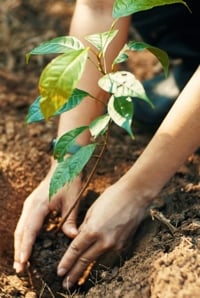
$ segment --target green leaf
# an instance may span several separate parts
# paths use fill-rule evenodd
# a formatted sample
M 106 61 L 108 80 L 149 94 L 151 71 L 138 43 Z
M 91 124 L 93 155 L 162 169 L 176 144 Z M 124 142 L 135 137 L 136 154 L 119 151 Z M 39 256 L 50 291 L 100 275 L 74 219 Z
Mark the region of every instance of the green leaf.
M 126 53 L 128 49 L 128 45 L 126 43 L 123 48 L 121 50 L 118 55 L 114 60 L 113 65 L 114 65 L 124 62 L 128 59 L 128 54 Z
M 165 76 L 167 76 L 168 72 L 169 63 L 169 59 L 168 54 L 164 51 L 156 47 L 152 46 L 151 45 L 144 42 L 140 42 L 130 41 L 127 46 L 128 49 L 134 51 L 142 51 L 146 49 L 150 51 L 152 54 L 156 56 L 159 61 L 162 65 L 164 69 Z
M 28 113 L 26 117 L 26 123 L 29 124 L 31 123 L 40 121 L 44 119 L 43 115 L 40 109 L 40 104 L 41 96 L 38 96 L 35 101 L 31 104 L 28 110 Z
M 69 50 L 77 50 L 84 49 L 84 45 L 76 38 L 71 36 L 61 36 L 48 41 L 42 43 L 36 47 L 30 52 L 26 54 L 26 62 L 28 63 L 29 60 L 31 55 L 36 55 L 55 54 L 59 54 L 67 52 Z
M 134 138 L 131 127 L 133 116 L 133 103 L 131 98 L 129 97 L 119 97 L 115 98 L 114 96 L 111 96 L 108 103 L 108 112 L 112 120 L 119 126 L 126 130 L 132 138 Z
M 112 94 L 116 97 L 137 97 L 142 99 L 149 103 L 151 105 L 152 105 L 151 101 L 148 98 L 143 87 L 143 86 L 139 80 L 137 80 L 133 74 L 129 72 L 125 71 L 118 71 L 118 72 L 106 74 L 98 82 L 100 87 L 104 90 Z
M 68 51 L 68 53 L 60 55 L 51 61 L 45 68 L 42 73 L 40 77 L 39 86 L 40 93 L 42 97 L 40 103 L 41 110 L 43 114 L 45 119 L 46 119 L 53 115 L 67 102 L 76 86 L 83 72 L 87 58 L 88 54 L 87 49 L 75 51 L 73 50 Z
M 106 32 L 90 35 L 85 37 L 85 39 L 89 41 L 91 44 L 97 48 L 99 52 L 101 52 L 105 53 L 108 46 L 115 36 L 117 35 L 118 31 L 119 30 L 111 30 Z
M 130 15 L 135 13 L 141 11 L 147 10 L 157 6 L 169 5 L 170 4 L 180 3 L 184 5 L 189 9 L 189 8 L 186 2 L 181 0 L 133 0 L 115 0 L 115 2 L 113 8 L 112 14 L 114 18 L 118 18 Z
M 53 116 L 57 116 L 75 107 L 87 96 L 89 96 L 90 95 L 86 92 L 82 90 L 78 89 L 74 89 L 72 94 L 67 103 L 65 103 L 61 109 L 56 112 Z M 42 113 L 40 108 L 40 104 L 41 96 L 40 96 L 36 98 L 36 99 L 31 105 L 29 108 L 28 113 L 26 117 L 26 123 L 28 124 L 44 120 L 44 117 Z
M 61 109 L 55 113 L 55 117 L 57 115 L 59 115 L 77 106 L 86 96 L 90 96 L 91 95 L 87 92 L 83 90 L 77 89 L 78 88 L 74 89 L 72 94 L 70 98 L 68 99 L 67 103 L 65 103 Z
M 74 178 L 78 176 L 85 166 L 89 160 L 95 150 L 96 144 L 90 144 L 80 148 L 75 154 L 67 158 L 62 162 L 58 163 L 58 165 L 53 175 L 50 183 L 49 194 L 50 199 L 54 194 L 66 184 L 71 182 L 75 179 Z
M 55 159 L 58 159 L 58 161 L 63 161 L 64 158 L 66 154 L 70 152 L 72 147 L 76 144 L 76 138 L 84 131 L 89 127 L 87 126 L 82 126 L 69 131 L 61 136 L 57 141 L 54 148 L 53 155 Z
M 96 138 L 100 135 L 105 134 L 103 133 L 107 130 L 109 121 L 110 121 L 110 116 L 107 114 L 103 115 L 102 115 L 97 118 L 93 121 L 92 122 L 89 126 L 90 131 L 92 136 L 95 138 Z

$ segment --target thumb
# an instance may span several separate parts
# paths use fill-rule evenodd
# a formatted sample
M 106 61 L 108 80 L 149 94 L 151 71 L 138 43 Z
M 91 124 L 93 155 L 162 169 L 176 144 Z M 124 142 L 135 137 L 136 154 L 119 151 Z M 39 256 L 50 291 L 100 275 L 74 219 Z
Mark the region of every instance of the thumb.
M 63 232 L 69 237 L 71 238 L 75 238 L 76 237 L 78 233 L 77 224 L 76 225 L 78 210 L 78 206 L 76 206 L 72 211 L 67 219 L 64 223 L 62 227 Z M 62 212 L 62 218 L 66 215 L 67 211 L 66 212 Z

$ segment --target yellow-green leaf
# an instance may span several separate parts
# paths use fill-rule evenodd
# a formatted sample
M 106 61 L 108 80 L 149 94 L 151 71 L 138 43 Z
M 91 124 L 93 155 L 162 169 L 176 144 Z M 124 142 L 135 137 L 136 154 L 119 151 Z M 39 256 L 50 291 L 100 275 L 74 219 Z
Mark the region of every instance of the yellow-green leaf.
M 45 68 L 42 73 L 40 77 L 39 84 L 39 88 L 42 99 L 40 103 L 41 110 L 43 114 L 45 119 L 49 118 L 51 116 L 55 113 L 67 102 L 76 86 L 79 80 L 82 75 L 84 69 L 88 54 L 88 48 L 84 48 L 86 49 L 68 51 L 67 53 L 60 55 L 51 61 Z

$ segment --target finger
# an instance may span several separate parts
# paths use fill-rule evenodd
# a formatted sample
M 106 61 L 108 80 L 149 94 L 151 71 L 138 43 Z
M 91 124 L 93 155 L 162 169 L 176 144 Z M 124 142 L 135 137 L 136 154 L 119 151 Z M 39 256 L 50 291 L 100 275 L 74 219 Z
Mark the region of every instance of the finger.
M 80 176 L 79 176 L 75 178 L 69 190 L 69 188 L 64 187 L 63 189 L 65 193 L 65 195 L 69 198 L 62 201 L 62 218 L 65 218 L 66 215 L 77 199 L 78 195 L 80 191 L 81 185 L 81 180 Z M 75 238 L 77 236 L 78 232 L 77 226 L 76 223 L 79 205 L 79 202 L 78 202 L 73 209 L 64 223 L 62 227 L 63 232 L 69 237 L 71 238 Z
M 68 218 L 64 223 L 62 227 L 63 232 L 69 237 L 71 238 L 75 238 L 77 236 L 78 232 L 77 226 L 76 223 L 77 215 L 77 211 L 75 210 L 74 209 Z
M 20 220 L 16 228 L 14 235 L 14 260 L 13 267 L 16 271 L 18 273 L 24 271 L 24 266 L 25 265 L 21 264 L 20 259 L 21 246 L 23 235 L 23 231 L 20 227 L 22 226 L 21 221 L 23 220 Z
M 27 264 L 29 258 L 31 254 L 33 245 L 38 234 L 42 226 L 44 219 L 46 216 L 48 212 L 49 211 L 45 208 L 43 209 L 40 205 L 39 207 L 30 211 L 29 209 L 24 208 L 23 212 L 16 229 L 15 234 L 15 240 L 14 244 L 15 252 L 15 257 L 14 266 L 13 266 L 17 273 L 24 271 L 25 268 Z
M 76 223 L 78 211 L 78 206 L 76 206 L 71 212 L 67 219 L 64 223 L 62 227 L 63 232 L 69 237 L 71 238 L 75 238 L 77 236 L 78 232 L 77 226 Z M 68 205 L 64 205 L 62 209 L 62 218 L 64 218 L 67 213 L 69 209 L 69 207 Z
M 94 237 L 88 237 L 85 232 L 80 232 L 77 236 L 71 243 L 69 247 L 64 255 L 61 260 L 58 266 L 57 273 L 60 276 L 62 276 L 68 273 L 75 264 L 78 259 L 89 247 L 93 245 L 96 240 Z
M 22 241 L 23 239 L 24 229 L 26 221 L 27 215 L 29 208 L 26 207 L 28 206 L 24 204 L 23 210 L 15 230 L 14 235 L 14 266 L 13 264 L 14 270 L 15 268 L 17 272 L 21 272 L 23 267 L 23 266 L 20 265 L 21 261 L 20 262 L 21 251 Z
M 77 260 L 75 264 L 69 272 L 63 281 L 63 287 L 65 288 L 69 288 L 73 286 L 77 281 L 79 285 L 83 284 L 87 278 L 94 264 L 99 257 L 103 254 L 104 254 L 107 249 L 105 249 L 100 245 L 99 241 L 97 241 L 84 252 Z
M 33 245 L 40 230 L 43 224 L 44 218 L 44 217 L 42 218 L 38 218 L 37 223 L 33 224 L 35 225 L 33 226 L 32 222 L 27 223 L 25 228 L 24 231 L 22 243 L 21 248 L 20 259 L 21 263 L 27 262 L 31 254 Z M 32 219 L 35 218 L 33 213 L 32 217 L 33 215 Z

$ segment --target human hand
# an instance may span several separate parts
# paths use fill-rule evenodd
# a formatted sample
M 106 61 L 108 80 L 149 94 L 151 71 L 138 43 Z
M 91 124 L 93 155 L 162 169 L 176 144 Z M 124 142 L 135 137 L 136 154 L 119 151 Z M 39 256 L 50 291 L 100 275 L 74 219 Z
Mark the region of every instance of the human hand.
M 88 265 L 95 261 L 106 252 L 110 250 L 120 251 L 127 239 L 132 233 L 133 235 L 144 216 L 146 206 L 141 202 L 139 197 L 134 197 L 133 193 L 131 193 L 124 188 L 124 185 L 120 185 L 120 183 L 116 183 L 116 184 L 108 188 L 96 201 L 89 209 L 83 222 L 79 229 L 79 233 L 71 243 L 65 254 L 59 263 L 57 272 L 59 276 L 65 276 L 63 283 L 63 288 L 69 288 L 73 286 L 83 274 Z
M 66 214 L 76 199 L 81 187 L 81 178 L 77 177 L 71 184 L 69 188 L 66 186 L 59 190 L 59 192 L 49 201 L 49 184 L 55 167 L 52 167 L 48 174 L 45 178 L 39 185 L 28 197 L 25 201 L 22 212 L 15 231 L 14 248 L 14 262 L 13 267 L 17 273 L 23 272 L 27 265 L 29 258 L 31 254 L 33 245 L 38 234 L 43 224 L 45 218 L 49 212 L 55 210 L 61 213 L 62 218 Z M 76 219 L 78 210 L 78 206 L 76 206 L 71 213 L 68 218 L 63 225 L 62 228 L 63 231 L 68 237 L 73 238 L 77 235 L 78 231 L 76 225 Z

